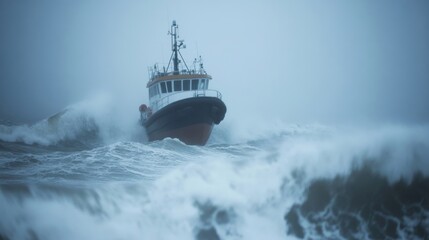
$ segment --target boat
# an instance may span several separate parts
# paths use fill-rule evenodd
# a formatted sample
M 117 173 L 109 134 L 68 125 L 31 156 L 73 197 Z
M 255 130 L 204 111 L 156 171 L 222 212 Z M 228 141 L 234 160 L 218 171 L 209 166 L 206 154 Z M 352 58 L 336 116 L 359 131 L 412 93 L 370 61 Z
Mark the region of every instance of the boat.
M 213 127 L 218 124 L 224 119 L 226 111 L 226 106 L 222 99 L 222 95 L 219 91 L 209 88 L 212 77 L 205 71 L 201 57 L 194 59 L 193 66 L 189 68 L 182 56 L 180 50 L 186 48 L 183 40 L 179 40 L 178 31 L 178 26 L 174 20 L 170 31 L 172 52 L 167 67 L 160 68 L 157 64 L 149 68 L 149 79 L 147 86 L 149 93 L 149 107 L 145 104 L 140 105 L 139 109 L 140 113 L 140 123 L 146 129 L 146 133 L 149 141 L 161 140 L 165 138 L 176 138 L 188 145 L 205 145 L 210 137 Z

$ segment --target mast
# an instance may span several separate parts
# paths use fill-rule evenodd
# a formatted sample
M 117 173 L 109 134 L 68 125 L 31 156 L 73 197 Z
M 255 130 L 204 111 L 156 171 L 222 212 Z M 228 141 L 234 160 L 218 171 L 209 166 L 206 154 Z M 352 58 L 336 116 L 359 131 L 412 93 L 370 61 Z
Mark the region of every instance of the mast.
M 179 63 L 178 54 L 177 35 L 177 29 L 178 27 L 175 20 L 174 20 L 171 27 L 171 32 L 172 50 L 174 55 L 173 60 L 174 74 L 178 74 L 179 70 L 179 66 L 178 68 Z

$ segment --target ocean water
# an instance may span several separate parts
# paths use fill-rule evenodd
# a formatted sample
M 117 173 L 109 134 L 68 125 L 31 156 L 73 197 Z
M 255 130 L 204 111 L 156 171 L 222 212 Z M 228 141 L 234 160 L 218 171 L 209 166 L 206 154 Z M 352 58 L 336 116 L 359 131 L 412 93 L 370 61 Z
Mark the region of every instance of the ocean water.
M 272 124 L 268 127 L 253 126 L 252 131 L 242 131 L 228 123 L 216 126 L 207 146 L 188 146 L 173 138 L 149 143 L 144 136 L 144 130 L 137 125 L 137 118 L 127 130 L 111 123 L 116 119 L 107 120 L 81 106 L 73 106 L 58 114 L 32 125 L 0 124 L 0 239 L 195 239 L 199 240 L 226 239 L 406 239 L 429 239 L 429 126 L 416 126 L 392 125 L 373 128 L 339 128 L 317 125 Z

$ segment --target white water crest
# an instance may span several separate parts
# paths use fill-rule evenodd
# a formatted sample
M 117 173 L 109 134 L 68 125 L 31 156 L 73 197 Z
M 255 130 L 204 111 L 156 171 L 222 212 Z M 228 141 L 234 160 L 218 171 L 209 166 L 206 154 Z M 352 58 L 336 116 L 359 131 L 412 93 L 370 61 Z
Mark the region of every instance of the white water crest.
M 125 108 L 115 101 L 113 97 L 106 94 L 99 94 L 90 99 L 70 105 L 63 110 L 50 117 L 30 125 L 26 124 L 17 126 L 11 125 L 0 125 L 0 141 L 13 142 L 46 146 L 55 145 L 62 142 L 73 141 L 84 141 L 89 139 L 106 143 L 111 143 L 120 140 L 128 140 L 134 138 L 144 141 L 144 133 L 138 123 L 138 112 L 134 110 L 133 114 L 129 114 L 129 108 Z M 134 118 L 127 116 L 135 116 Z

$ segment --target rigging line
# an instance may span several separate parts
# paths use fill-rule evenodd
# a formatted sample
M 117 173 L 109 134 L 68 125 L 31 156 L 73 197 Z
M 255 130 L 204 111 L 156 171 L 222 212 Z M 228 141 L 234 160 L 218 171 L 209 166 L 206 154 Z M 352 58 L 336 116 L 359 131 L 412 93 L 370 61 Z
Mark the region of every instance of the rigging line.
M 174 51 L 171 55 L 168 65 L 166 69 L 167 73 L 169 68 L 169 67 L 173 57 L 174 53 Z
M 182 59 L 185 66 L 188 72 L 189 72 L 189 69 L 186 63 L 186 62 L 183 57 L 181 53 L 180 52 L 179 50 L 178 52 L 181 58 Z

